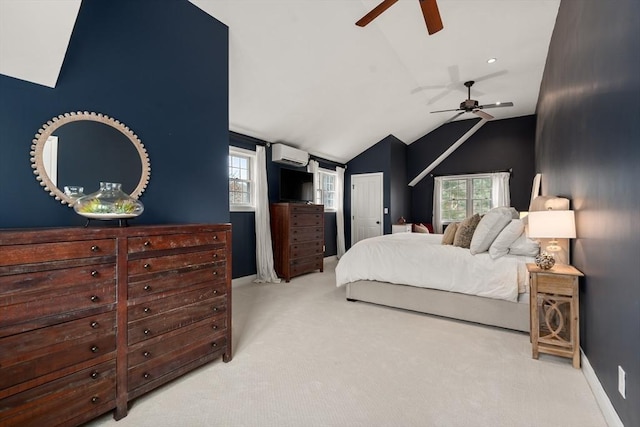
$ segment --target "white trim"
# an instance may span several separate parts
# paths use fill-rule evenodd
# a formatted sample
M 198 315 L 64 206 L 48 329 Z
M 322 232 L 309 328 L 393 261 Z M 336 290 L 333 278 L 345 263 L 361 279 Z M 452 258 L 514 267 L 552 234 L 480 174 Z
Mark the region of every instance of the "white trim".
M 624 427 L 624 426 L 607 395 L 582 349 L 580 349 L 581 355 L 581 359 L 582 371 L 601 411 L 609 427 Z

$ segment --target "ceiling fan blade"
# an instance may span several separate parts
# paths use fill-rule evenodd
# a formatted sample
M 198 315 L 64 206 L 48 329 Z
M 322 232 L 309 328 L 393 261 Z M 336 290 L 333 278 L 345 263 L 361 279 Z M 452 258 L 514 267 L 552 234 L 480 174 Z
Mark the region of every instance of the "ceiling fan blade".
M 449 109 L 445 110 L 432 111 L 429 113 L 437 113 L 446 112 L 457 111 L 461 111 L 461 109 Z
M 381 14 L 398 1 L 399 0 L 383 0 L 380 4 L 373 9 L 358 21 L 356 23 L 357 26 L 363 27 L 367 25 Z
M 481 110 L 474 110 L 473 113 L 484 119 L 488 120 L 492 120 L 494 117 L 491 115 Z
M 491 108 L 506 107 L 512 107 L 514 104 L 511 102 L 501 102 L 503 103 L 488 104 L 479 106 L 478 108 L 483 109 Z
M 443 26 L 440 14 L 438 8 L 436 0 L 419 0 L 419 1 L 425 21 L 428 30 L 429 36 L 443 29 Z

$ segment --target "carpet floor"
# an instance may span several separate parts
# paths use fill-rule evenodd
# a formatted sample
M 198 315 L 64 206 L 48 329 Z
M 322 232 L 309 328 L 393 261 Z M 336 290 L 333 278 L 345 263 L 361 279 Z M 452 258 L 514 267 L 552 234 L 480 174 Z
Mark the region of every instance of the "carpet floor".
M 607 427 L 582 371 L 572 367 L 569 359 L 541 355 L 539 360 L 532 360 L 529 338 L 527 334 L 358 302 L 346 302 L 344 288 L 335 287 L 335 261 L 326 261 L 324 272 L 305 275 L 279 284 L 242 284 L 233 288 L 233 313 L 234 359 L 229 363 L 214 361 L 130 403 L 129 415 L 116 423 L 110 413 L 91 421 L 88 426 L 183 427 L 218 426 L 239 427 L 541 427 Z

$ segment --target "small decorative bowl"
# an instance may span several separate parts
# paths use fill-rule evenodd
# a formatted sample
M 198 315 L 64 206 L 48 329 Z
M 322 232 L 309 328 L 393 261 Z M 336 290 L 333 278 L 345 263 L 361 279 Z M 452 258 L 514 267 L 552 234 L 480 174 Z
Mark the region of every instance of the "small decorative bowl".
M 535 262 L 538 267 L 544 270 L 547 270 L 552 268 L 555 264 L 555 260 L 552 254 L 542 253 L 535 257 Z

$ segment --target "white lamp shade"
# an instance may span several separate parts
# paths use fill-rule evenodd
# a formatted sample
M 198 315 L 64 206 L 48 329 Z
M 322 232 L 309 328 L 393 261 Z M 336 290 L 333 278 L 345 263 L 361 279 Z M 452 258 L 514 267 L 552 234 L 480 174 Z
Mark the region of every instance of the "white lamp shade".
M 551 239 L 558 238 L 575 238 L 576 236 L 574 211 L 570 210 L 547 210 L 545 211 L 530 211 L 528 217 L 528 226 L 529 236 L 535 238 L 547 238 Z

